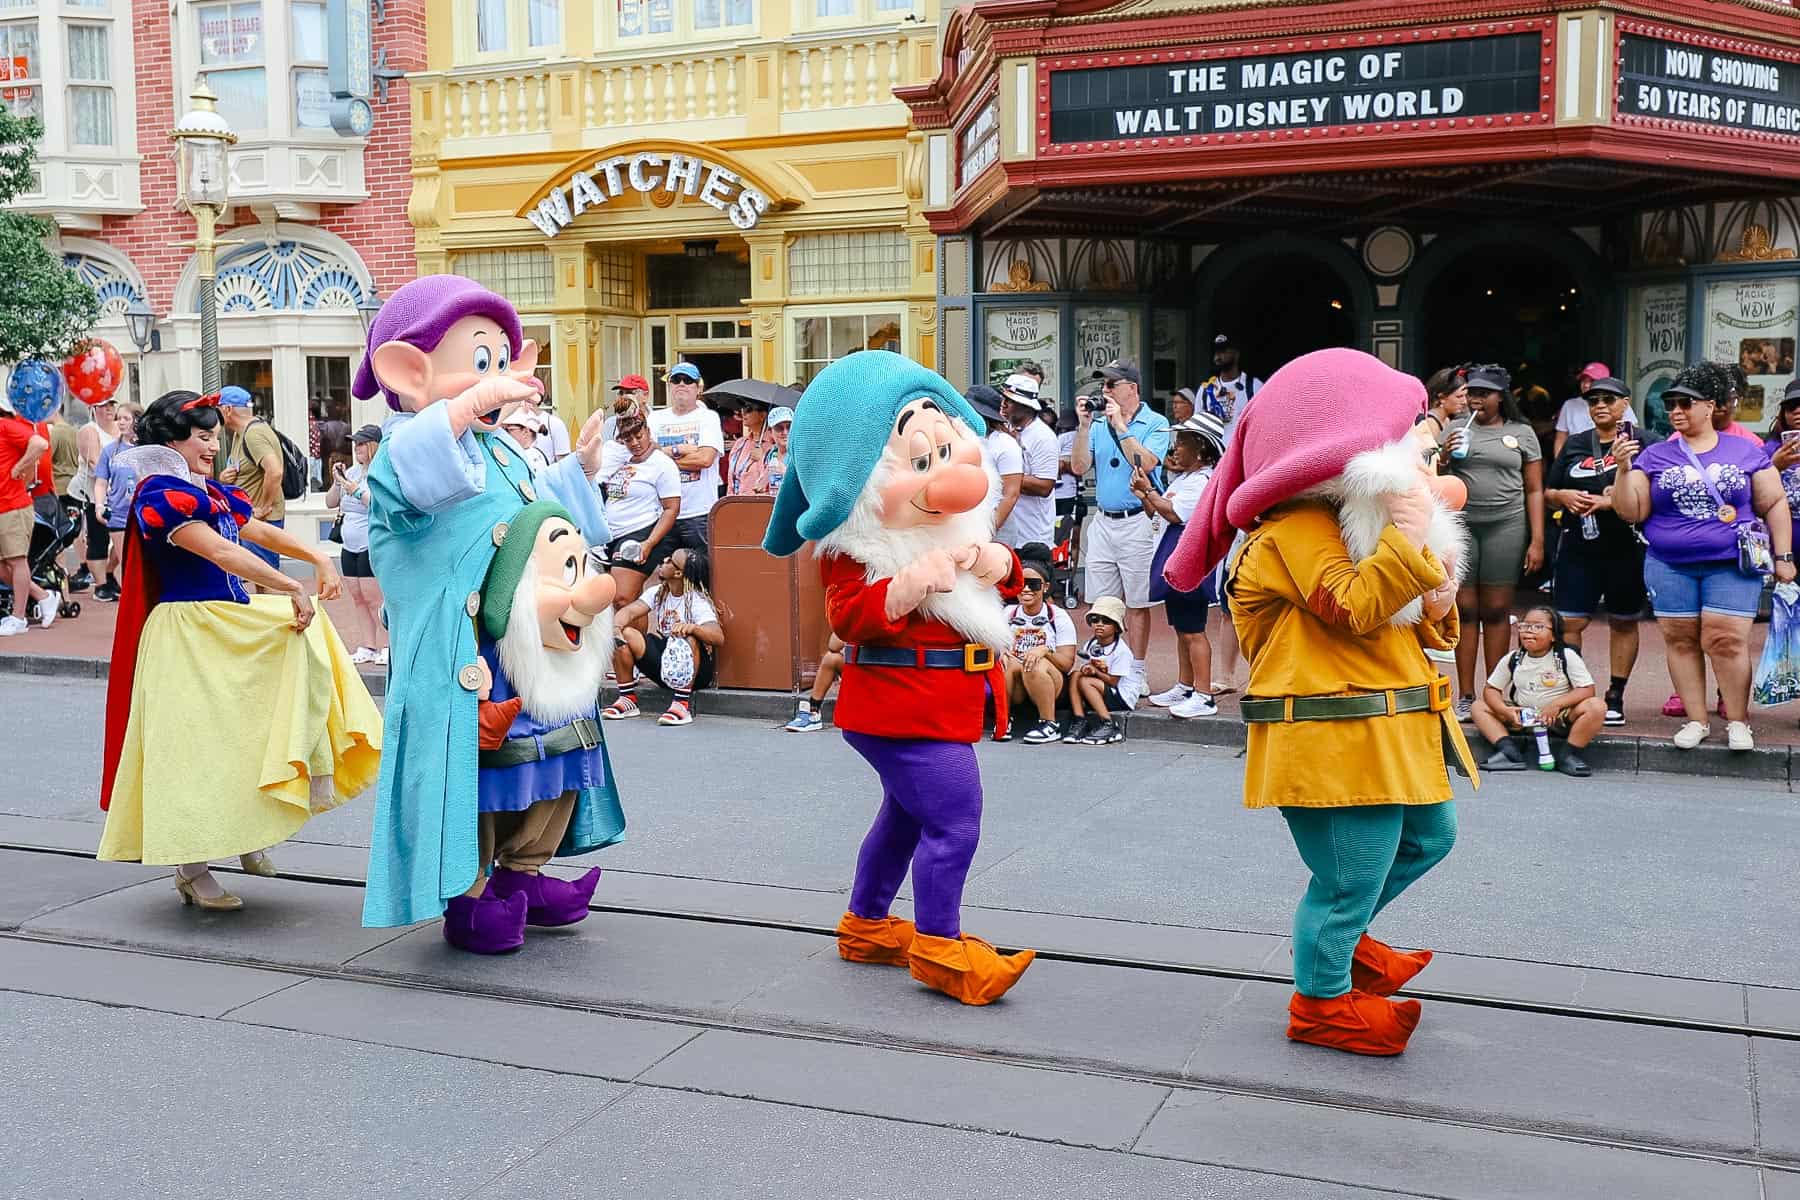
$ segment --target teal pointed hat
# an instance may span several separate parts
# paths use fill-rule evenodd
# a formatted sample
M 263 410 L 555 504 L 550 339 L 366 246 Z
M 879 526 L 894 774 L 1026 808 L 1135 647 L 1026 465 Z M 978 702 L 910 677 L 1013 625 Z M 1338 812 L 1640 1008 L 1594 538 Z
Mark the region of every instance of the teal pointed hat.
M 976 433 L 986 427 L 961 394 L 940 375 L 901 354 L 885 350 L 858 351 L 831 363 L 807 386 L 790 430 L 788 465 L 762 545 L 775 556 L 794 555 L 806 541 L 824 537 L 845 523 L 881 458 L 900 410 L 915 400 L 929 398 Z

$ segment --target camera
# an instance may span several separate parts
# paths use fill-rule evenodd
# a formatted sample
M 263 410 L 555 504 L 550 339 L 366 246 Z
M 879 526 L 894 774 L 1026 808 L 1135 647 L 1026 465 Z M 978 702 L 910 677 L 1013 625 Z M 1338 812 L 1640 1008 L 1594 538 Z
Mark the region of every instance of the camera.
M 1087 396 L 1081 400 L 1081 405 L 1086 412 L 1092 415 L 1098 415 L 1104 413 L 1107 401 L 1103 396 Z

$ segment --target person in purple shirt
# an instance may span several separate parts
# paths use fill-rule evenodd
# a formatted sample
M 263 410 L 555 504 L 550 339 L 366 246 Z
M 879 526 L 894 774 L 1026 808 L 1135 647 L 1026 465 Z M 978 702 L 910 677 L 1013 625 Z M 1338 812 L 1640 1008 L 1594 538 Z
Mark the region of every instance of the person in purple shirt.
M 1705 664 L 1710 659 L 1725 706 L 1728 746 L 1739 752 L 1755 748 L 1746 720 L 1751 678 L 1749 639 L 1763 584 L 1762 576 L 1739 571 L 1737 527 L 1759 516 L 1767 525 L 1779 582 L 1795 580 L 1791 518 L 1779 475 L 1762 445 L 1715 431 L 1712 418 L 1730 395 L 1730 375 L 1715 363 L 1700 363 L 1684 368 L 1662 395 L 1678 437 L 1645 449 L 1633 440 L 1619 439 L 1612 449 L 1620 470 L 1613 506 L 1623 520 L 1642 523 L 1648 546 L 1644 567 L 1646 587 L 1665 639 L 1670 676 L 1690 718 L 1673 737 L 1676 747 L 1690 750 L 1706 739 L 1711 727 L 1695 716 L 1705 713 Z

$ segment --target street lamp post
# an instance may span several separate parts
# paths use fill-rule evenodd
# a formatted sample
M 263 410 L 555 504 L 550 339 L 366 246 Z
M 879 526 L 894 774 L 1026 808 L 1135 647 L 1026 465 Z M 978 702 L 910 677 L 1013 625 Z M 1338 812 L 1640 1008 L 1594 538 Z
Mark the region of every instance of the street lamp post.
M 141 375 L 145 356 L 148 350 L 155 323 L 155 314 L 141 298 L 134 298 L 124 313 L 129 335 L 138 351 L 138 378 L 134 378 L 132 400 L 141 405 Z
M 216 281 L 217 223 L 229 208 L 227 148 L 239 139 L 216 109 L 217 99 L 201 76 L 190 96 L 191 106 L 170 135 L 177 145 L 178 171 L 178 202 L 196 219 L 197 232 L 195 243 L 201 324 L 202 390 L 208 393 L 219 391 L 221 381 L 217 332 L 215 288 Z

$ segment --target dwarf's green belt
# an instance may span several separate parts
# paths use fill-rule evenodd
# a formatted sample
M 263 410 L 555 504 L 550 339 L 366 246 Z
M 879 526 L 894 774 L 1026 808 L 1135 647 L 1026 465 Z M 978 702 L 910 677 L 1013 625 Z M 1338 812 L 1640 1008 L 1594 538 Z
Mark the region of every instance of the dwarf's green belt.
M 1447 694 L 1434 704 L 1433 684 L 1389 691 L 1330 696 L 1276 697 L 1245 697 L 1240 704 L 1242 719 L 1247 723 L 1272 723 L 1358 719 L 1425 711 L 1437 711 L 1446 706 Z
M 577 750 L 593 750 L 601 744 L 601 732 L 598 720 L 585 717 L 537 736 L 509 738 L 497 749 L 484 749 L 479 752 L 479 765 L 484 768 L 510 767 L 546 760 Z

